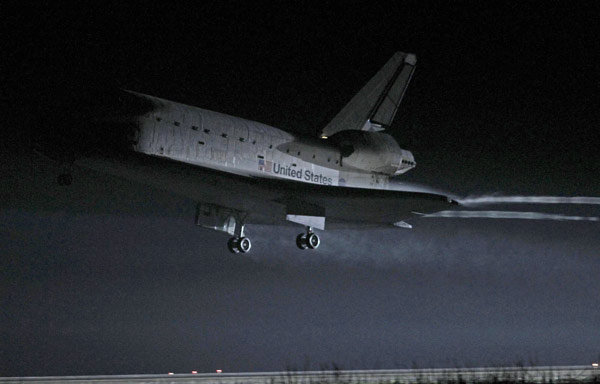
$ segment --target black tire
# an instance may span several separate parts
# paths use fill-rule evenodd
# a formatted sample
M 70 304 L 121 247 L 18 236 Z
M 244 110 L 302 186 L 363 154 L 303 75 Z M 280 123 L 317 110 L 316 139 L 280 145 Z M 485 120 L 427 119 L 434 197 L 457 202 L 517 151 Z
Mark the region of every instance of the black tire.
M 306 240 L 306 235 L 302 233 L 296 237 L 296 244 L 299 249 L 303 250 L 307 249 L 308 246 Z
M 234 237 L 233 237 L 229 239 L 227 244 L 228 248 L 231 253 L 236 254 L 240 252 L 240 250 L 238 246 L 238 239 Z

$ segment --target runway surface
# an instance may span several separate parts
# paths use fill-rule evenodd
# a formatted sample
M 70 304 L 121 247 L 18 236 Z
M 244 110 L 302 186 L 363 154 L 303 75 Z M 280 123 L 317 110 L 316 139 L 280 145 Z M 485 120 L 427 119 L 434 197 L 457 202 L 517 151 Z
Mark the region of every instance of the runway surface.
M 171 373 L 156 375 L 75 376 L 49 377 L 24 377 L 0 378 L 0 383 L 48 383 L 67 382 L 72 384 L 83 383 L 190 383 L 215 384 L 277 384 L 334 383 L 352 384 L 365 383 L 430 383 L 454 381 L 459 382 L 494 382 L 501 381 L 535 383 L 542 383 L 562 381 L 575 382 L 598 382 L 600 378 L 600 369 L 596 366 L 583 366 L 525 367 L 468 368 L 385 370 L 320 371 L 234 373 L 205 373 L 191 374 Z

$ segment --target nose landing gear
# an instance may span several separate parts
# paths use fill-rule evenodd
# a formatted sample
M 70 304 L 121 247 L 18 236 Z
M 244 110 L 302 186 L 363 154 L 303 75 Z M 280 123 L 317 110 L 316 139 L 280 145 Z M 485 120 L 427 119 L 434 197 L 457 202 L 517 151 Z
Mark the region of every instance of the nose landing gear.
M 302 250 L 309 249 L 315 249 L 319 247 L 320 243 L 320 239 L 318 235 L 312 231 L 312 227 L 307 227 L 307 232 L 300 234 L 296 238 L 296 244 L 298 248 Z

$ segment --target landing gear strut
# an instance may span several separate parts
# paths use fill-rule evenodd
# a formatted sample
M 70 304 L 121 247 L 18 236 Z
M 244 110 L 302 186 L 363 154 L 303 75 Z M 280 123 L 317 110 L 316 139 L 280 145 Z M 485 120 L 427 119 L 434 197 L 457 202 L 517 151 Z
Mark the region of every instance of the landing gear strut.
M 244 235 L 244 222 L 248 215 L 246 212 L 241 211 L 230 208 L 208 203 L 198 203 L 196 214 L 196 225 L 206 228 L 227 233 L 232 236 L 229 240 L 227 244 L 229 251 L 235 254 L 242 253 L 246 253 L 250 251 L 252 245 L 250 239 Z
M 320 243 L 320 239 L 318 235 L 312 231 L 312 227 L 307 227 L 307 232 L 299 234 L 296 238 L 296 244 L 300 250 L 308 249 L 315 249 L 319 247 Z
M 233 237 L 229 239 L 228 243 L 228 247 L 229 251 L 235 254 L 240 253 L 246 253 L 250 251 L 251 247 L 251 242 L 249 238 L 245 237 Z
M 237 214 L 236 217 L 232 216 L 234 225 L 233 231 L 229 232 L 234 236 L 228 240 L 228 247 L 229 251 L 235 254 L 242 253 L 246 253 L 250 251 L 252 245 L 250 239 L 244 235 L 244 223 L 245 215 L 241 215 Z

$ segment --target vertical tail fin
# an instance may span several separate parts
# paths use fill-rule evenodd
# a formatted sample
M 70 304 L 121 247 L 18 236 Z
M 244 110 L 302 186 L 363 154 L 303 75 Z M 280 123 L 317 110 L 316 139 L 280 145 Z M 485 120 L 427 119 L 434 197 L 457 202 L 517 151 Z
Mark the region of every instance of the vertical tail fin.
M 321 136 L 326 137 L 343 130 L 356 130 L 379 131 L 389 127 L 393 120 L 416 66 L 416 55 L 408 53 L 397 52 L 377 73 L 350 101 L 333 119 L 323 130 Z

